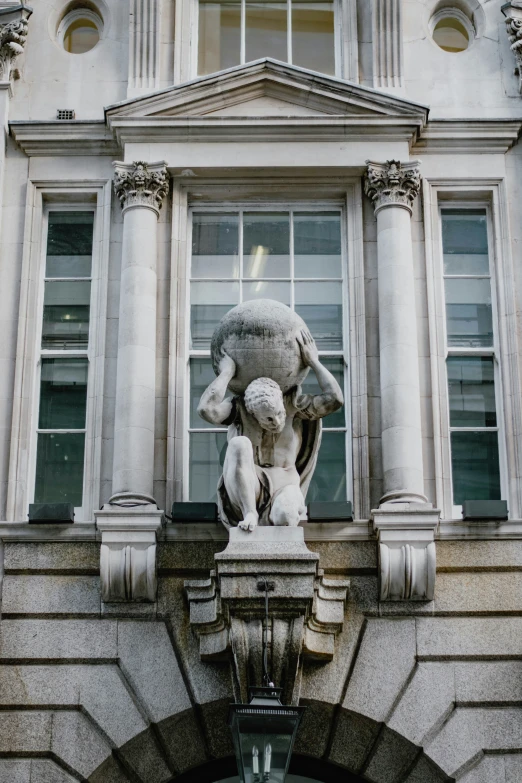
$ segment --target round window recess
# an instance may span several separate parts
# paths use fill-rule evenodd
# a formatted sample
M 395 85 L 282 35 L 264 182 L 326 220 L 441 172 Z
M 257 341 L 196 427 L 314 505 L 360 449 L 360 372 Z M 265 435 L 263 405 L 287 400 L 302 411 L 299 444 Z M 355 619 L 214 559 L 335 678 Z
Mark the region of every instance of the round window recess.
M 88 9 L 78 9 L 66 15 L 59 27 L 58 36 L 64 48 L 68 53 L 75 54 L 83 54 L 93 49 L 100 40 L 103 27 L 103 23 L 98 15 Z
M 432 32 L 433 39 L 438 46 L 446 52 L 455 53 L 463 52 L 469 48 L 473 36 L 473 32 L 469 20 L 462 14 L 464 18 L 460 18 L 461 14 L 458 15 L 443 15 L 434 21 Z

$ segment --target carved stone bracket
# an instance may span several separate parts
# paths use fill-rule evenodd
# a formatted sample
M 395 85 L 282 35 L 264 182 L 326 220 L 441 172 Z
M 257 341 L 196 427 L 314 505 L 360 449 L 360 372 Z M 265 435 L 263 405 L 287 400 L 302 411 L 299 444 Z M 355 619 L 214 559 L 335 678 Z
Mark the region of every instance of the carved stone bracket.
M 427 504 L 389 504 L 390 508 L 386 508 L 386 504 L 379 509 L 372 512 L 374 529 L 378 536 L 380 584 L 380 601 L 430 601 L 434 599 L 436 568 L 436 546 L 434 540 L 434 534 L 439 521 L 440 512 Z
M 190 607 L 190 623 L 199 640 L 200 658 L 206 661 L 232 661 L 235 698 L 247 702 L 249 685 L 260 684 L 262 676 L 262 632 L 264 613 L 264 593 L 259 590 L 259 583 L 270 582 L 273 588 L 269 594 L 269 643 L 272 679 L 282 687 L 284 703 L 298 703 L 301 665 L 303 658 L 326 662 L 333 660 L 336 635 L 342 630 L 349 581 L 345 579 L 328 579 L 318 567 L 319 556 L 309 551 L 305 545 L 302 528 L 280 527 L 261 527 L 250 533 L 232 528 L 228 548 L 215 556 L 216 570 L 211 572 L 209 579 L 187 581 L 185 585 Z
M 9 81 L 14 74 L 13 66 L 16 59 L 23 52 L 27 40 L 28 30 L 28 19 L 32 13 L 32 9 L 23 5 L 0 10 L 0 81 Z
M 168 193 L 169 183 L 169 175 L 164 161 L 153 163 L 138 161 L 127 163 L 117 161 L 113 163 L 115 169 L 114 184 L 114 189 L 124 211 L 132 207 L 147 207 L 154 210 L 158 216 L 164 199 Z
M 501 10 L 505 17 L 506 29 L 510 44 L 510 46 L 515 58 L 515 73 L 519 78 L 519 91 L 522 95 L 522 2 L 519 0 L 513 0 L 502 6 Z
M 376 214 L 382 208 L 390 206 L 400 206 L 412 212 L 413 204 L 420 190 L 421 180 L 419 165 L 420 161 L 414 161 L 403 163 L 396 161 L 389 161 L 383 163 L 367 161 L 367 170 L 365 180 L 365 193 L 373 203 Z
M 156 535 L 161 526 L 162 512 L 151 506 L 137 509 L 105 506 L 102 510 L 95 513 L 97 528 L 102 532 L 102 539 L 100 555 L 100 571 L 102 600 L 107 603 L 118 602 L 155 602 L 157 587 L 156 564 Z

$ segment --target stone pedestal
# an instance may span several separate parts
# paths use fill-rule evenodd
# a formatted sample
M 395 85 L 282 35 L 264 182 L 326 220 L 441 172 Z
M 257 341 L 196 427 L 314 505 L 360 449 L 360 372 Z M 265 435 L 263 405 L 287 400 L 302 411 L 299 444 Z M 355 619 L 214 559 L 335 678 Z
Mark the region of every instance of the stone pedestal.
M 298 527 L 260 527 L 249 533 L 236 528 L 231 529 L 229 544 L 224 551 L 215 555 L 216 568 L 207 580 L 192 580 L 185 583 L 190 606 L 190 622 L 199 639 L 201 660 L 232 660 L 236 699 L 246 702 L 248 698 L 248 686 L 262 683 L 262 625 L 265 614 L 265 582 L 269 591 L 269 617 L 270 673 L 276 685 L 283 687 L 283 702 L 297 703 L 299 696 L 299 667 L 303 657 L 325 662 L 333 659 L 335 636 L 343 626 L 345 602 L 349 581 L 345 579 L 327 579 L 318 567 L 320 556 L 309 551 L 304 542 L 303 528 Z M 256 682 L 249 681 L 252 672 Z
M 106 506 L 100 511 L 95 512 L 97 528 L 102 534 L 102 540 L 100 558 L 100 571 L 102 599 L 106 603 L 127 601 L 152 602 L 156 600 L 157 583 L 156 572 L 156 536 L 161 527 L 163 512 L 151 507 L 132 508 L 121 508 Z

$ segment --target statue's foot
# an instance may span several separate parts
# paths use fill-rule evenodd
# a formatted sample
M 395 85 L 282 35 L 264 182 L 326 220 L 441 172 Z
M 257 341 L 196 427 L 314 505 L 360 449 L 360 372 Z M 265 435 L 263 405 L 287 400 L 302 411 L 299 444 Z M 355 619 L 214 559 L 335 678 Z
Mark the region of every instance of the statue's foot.
M 238 527 L 244 530 L 249 532 L 253 531 L 258 524 L 258 517 L 257 513 L 253 512 L 248 512 L 245 516 L 244 520 L 239 522 Z

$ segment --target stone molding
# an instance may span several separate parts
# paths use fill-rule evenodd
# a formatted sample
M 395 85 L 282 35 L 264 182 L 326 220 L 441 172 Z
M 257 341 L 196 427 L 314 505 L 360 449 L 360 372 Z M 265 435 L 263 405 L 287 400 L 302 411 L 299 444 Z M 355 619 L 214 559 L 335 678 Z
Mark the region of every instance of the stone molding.
M 420 190 L 421 184 L 419 161 L 414 161 L 403 163 L 393 160 L 381 163 L 368 160 L 364 185 L 365 193 L 373 203 L 376 215 L 381 208 L 393 206 L 403 207 L 412 213 L 413 204 Z
M 190 623 L 199 640 L 200 658 L 204 661 L 231 661 L 233 668 L 233 680 L 236 699 L 247 702 L 251 671 L 255 673 L 258 685 L 262 680 L 262 625 L 265 612 L 263 591 L 257 587 L 266 580 L 272 586 L 269 595 L 271 677 L 283 688 L 283 702 L 295 704 L 299 701 L 300 680 L 299 673 L 303 658 L 323 662 L 331 661 L 334 656 L 336 635 L 342 630 L 349 579 L 328 579 L 318 567 L 319 556 L 309 551 L 304 542 L 303 529 L 284 527 L 270 528 L 264 527 L 248 533 L 232 528 L 228 548 L 215 556 L 216 567 L 207 579 L 186 581 L 185 586 L 190 608 Z
M 19 55 L 23 53 L 27 39 L 28 31 L 28 21 L 33 9 L 20 5 L 12 9 L 8 8 L 0 11 L 0 81 L 9 81 L 16 72 L 13 69 L 14 62 Z
M 502 6 L 501 10 L 505 17 L 506 29 L 510 44 L 510 46 L 515 58 L 515 73 L 519 78 L 519 91 L 522 95 L 522 2 L 519 0 L 513 0 Z
M 440 511 L 432 508 L 429 504 L 388 504 L 373 512 L 373 526 L 378 538 L 379 560 L 379 589 L 381 601 L 430 601 L 434 600 L 436 569 L 436 555 L 435 532 L 439 523 Z
M 157 589 L 156 552 L 157 533 L 161 528 L 163 512 L 152 507 L 148 509 L 141 508 L 137 510 L 106 507 L 95 513 L 97 527 L 102 535 L 100 555 L 100 575 L 102 599 L 105 603 L 122 602 L 155 602 Z
M 116 195 L 120 201 L 123 211 L 133 207 L 151 208 L 158 216 L 164 199 L 168 195 L 169 183 L 169 175 L 164 161 L 149 163 L 142 161 L 135 161 L 131 164 L 118 161 L 112 163 L 115 169 L 114 188 Z

